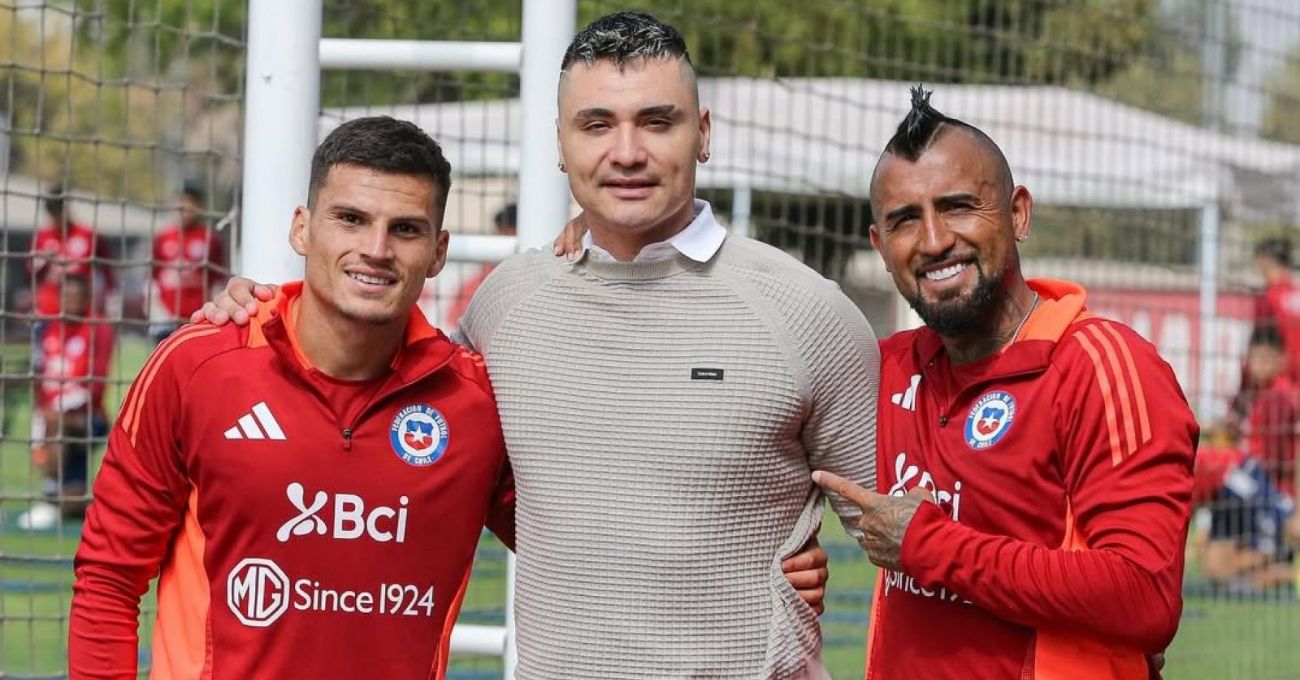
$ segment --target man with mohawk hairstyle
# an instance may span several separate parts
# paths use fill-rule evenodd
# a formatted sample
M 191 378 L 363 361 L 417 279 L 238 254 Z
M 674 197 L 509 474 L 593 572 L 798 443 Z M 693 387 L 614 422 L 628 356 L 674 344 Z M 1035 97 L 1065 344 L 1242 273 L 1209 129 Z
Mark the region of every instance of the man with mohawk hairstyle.
M 877 493 L 818 470 L 816 482 L 863 508 L 860 542 L 879 572 L 868 641 L 867 677 L 876 680 L 923 677 L 1143 679 L 1159 675 L 1149 657 L 1169 644 L 1177 628 L 1197 426 L 1169 366 L 1131 329 L 1087 312 L 1083 287 L 1065 281 L 1023 278 L 1016 244 L 1029 237 L 1032 199 L 1026 187 L 1015 185 L 1003 152 L 982 130 L 937 112 L 920 86 L 912 90 L 912 106 L 876 164 L 871 186 L 872 239 L 898 289 L 925 322 L 925 327 L 891 336 L 882 346 L 879 403 Z

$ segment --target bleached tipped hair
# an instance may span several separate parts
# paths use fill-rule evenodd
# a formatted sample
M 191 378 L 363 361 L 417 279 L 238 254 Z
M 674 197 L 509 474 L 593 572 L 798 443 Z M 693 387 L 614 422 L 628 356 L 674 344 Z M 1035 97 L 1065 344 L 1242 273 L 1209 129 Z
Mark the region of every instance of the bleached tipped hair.
M 677 29 L 648 13 L 639 11 L 620 11 L 600 17 L 588 25 L 574 37 L 566 51 L 562 63 L 562 70 L 566 71 L 575 63 L 580 61 L 589 66 L 599 61 L 610 61 L 621 70 L 627 64 L 646 59 L 679 58 L 691 65 L 691 60 L 683 37 Z

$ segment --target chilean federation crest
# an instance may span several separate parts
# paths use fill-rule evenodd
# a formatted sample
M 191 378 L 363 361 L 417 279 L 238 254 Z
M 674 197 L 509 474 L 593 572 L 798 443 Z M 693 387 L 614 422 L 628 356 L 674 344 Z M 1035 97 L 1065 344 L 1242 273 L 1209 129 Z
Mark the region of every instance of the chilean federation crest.
M 449 431 L 447 422 L 441 413 L 427 404 L 413 404 L 402 408 L 395 415 L 390 428 L 390 442 L 396 455 L 408 464 L 419 467 L 427 466 L 437 461 L 445 451 L 449 440 Z
M 1016 404 L 1014 398 L 1008 393 L 1000 390 L 987 393 L 979 398 L 972 407 L 965 425 L 965 441 L 972 449 L 979 450 L 986 449 L 998 443 L 1011 428 L 1016 412 Z

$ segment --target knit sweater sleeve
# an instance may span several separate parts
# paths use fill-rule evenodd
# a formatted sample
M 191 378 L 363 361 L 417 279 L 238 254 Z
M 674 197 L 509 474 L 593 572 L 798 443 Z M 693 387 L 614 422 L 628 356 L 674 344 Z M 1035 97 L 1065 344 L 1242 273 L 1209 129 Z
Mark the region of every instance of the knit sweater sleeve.
M 879 349 L 873 331 L 860 311 L 832 282 L 824 281 L 817 292 L 818 304 L 803 313 L 810 318 L 793 320 L 794 339 L 805 360 L 812 408 L 803 428 L 802 436 L 812 470 L 825 470 L 854 481 L 865 488 L 874 489 L 876 485 L 876 413 L 879 369 Z M 856 526 L 861 509 L 839 496 L 830 495 L 831 504 L 846 531 L 856 539 L 860 533 Z
M 777 250 L 748 240 L 735 244 L 760 255 L 746 260 L 762 262 L 766 271 L 748 271 L 744 277 L 755 283 L 779 318 L 793 359 L 792 368 L 804 391 L 809 409 L 800 434 L 810 470 L 826 470 L 870 489 L 875 489 L 876 410 L 879 368 L 879 348 L 874 334 L 863 314 L 835 284 Z M 855 526 L 862 510 L 839 496 L 830 496 L 831 504 L 846 531 L 856 539 L 861 533 Z M 777 255 L 761 253 L 766 249 Z
M 483 354 L 488 354 L 491 339 L 502 322 L 517 305 L 535 291 L 548 279 L 562 272 L 563 262 L 548 253 L 534 249 L 516 255 L 506 260 L 496 267 L 477 289 L 451 337 L 453 341 Z

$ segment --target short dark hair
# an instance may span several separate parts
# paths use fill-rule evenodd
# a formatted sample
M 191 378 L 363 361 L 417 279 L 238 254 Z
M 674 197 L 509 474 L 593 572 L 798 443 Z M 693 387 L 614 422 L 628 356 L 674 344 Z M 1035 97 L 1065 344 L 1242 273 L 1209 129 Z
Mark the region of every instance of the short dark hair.
M 182 184 L 180 195 L 183 197 L 187 197 L 199 204 L 204 204 L 206 197 L 206 193 L 202 187 L 196 182 L 188 181 Z
M 1285 349 L 1285 344 L 1281 331 L 1275 323 L 1265 323 L 1258 325 L 1253 329 L 1249 339 L 1248 346 L 1263 346 L 1273 348 L 1280 351 Z
M 517 213 L 518 209 L 516 203 L 509 203 L 498 211 L 493 218 L 493 225 L 497 227 L 508 226 L 517 226 Z
M 1256 257 L 1268 258 L 1285 267 L 1292 267 L 1292 246 L 1289 239 L 1278 237 L 1264 239 L 1256 244 L 1254 251 Z
M 561 70 L 566 70 L 578 60 L 589 66 L 600 60 L 611 60 L 620 70 L 628 63 L 643 59 L 679 58 L 691 64 L 685 40 L 676 28 L 643 11 L 619 11 L 598 18 L 577 33 L 566 50 L 562 61 Z
M 439 205 L 439 224 L 446 206 L 451 184 L 451 167 L 439 144 L 413 123 L 386 116 L 372 116 L 350 120 L 336 127 L 317 148 L 312 159 L 308 204 L 313 206 L 318 190 L 323 186 L 329 171 L 335 165 L 354 165 L 386 173 L 427 177 L 437 185 Z
M 996 158 L 1008 192 L 1015 186 L 1008 161 L 999 146 L 982 130 L 961 120 L 944 115 L 930 104 L 930 98 L 933 93 L 918 83 L 910 89 L 911 106 L 885 147 L 885 153 L 900 157 L 913 163 L 937 141 L 945 127 L 959 128 L 967 132 L 988 149 Z
M 55 184 L 48 189 L 43 200 L 43 204 L 46 211 L 51 217 L 56 217 L 62 214 L 65 208 L 65 199 L 66 199 L 64 187 L 60 184 Z

